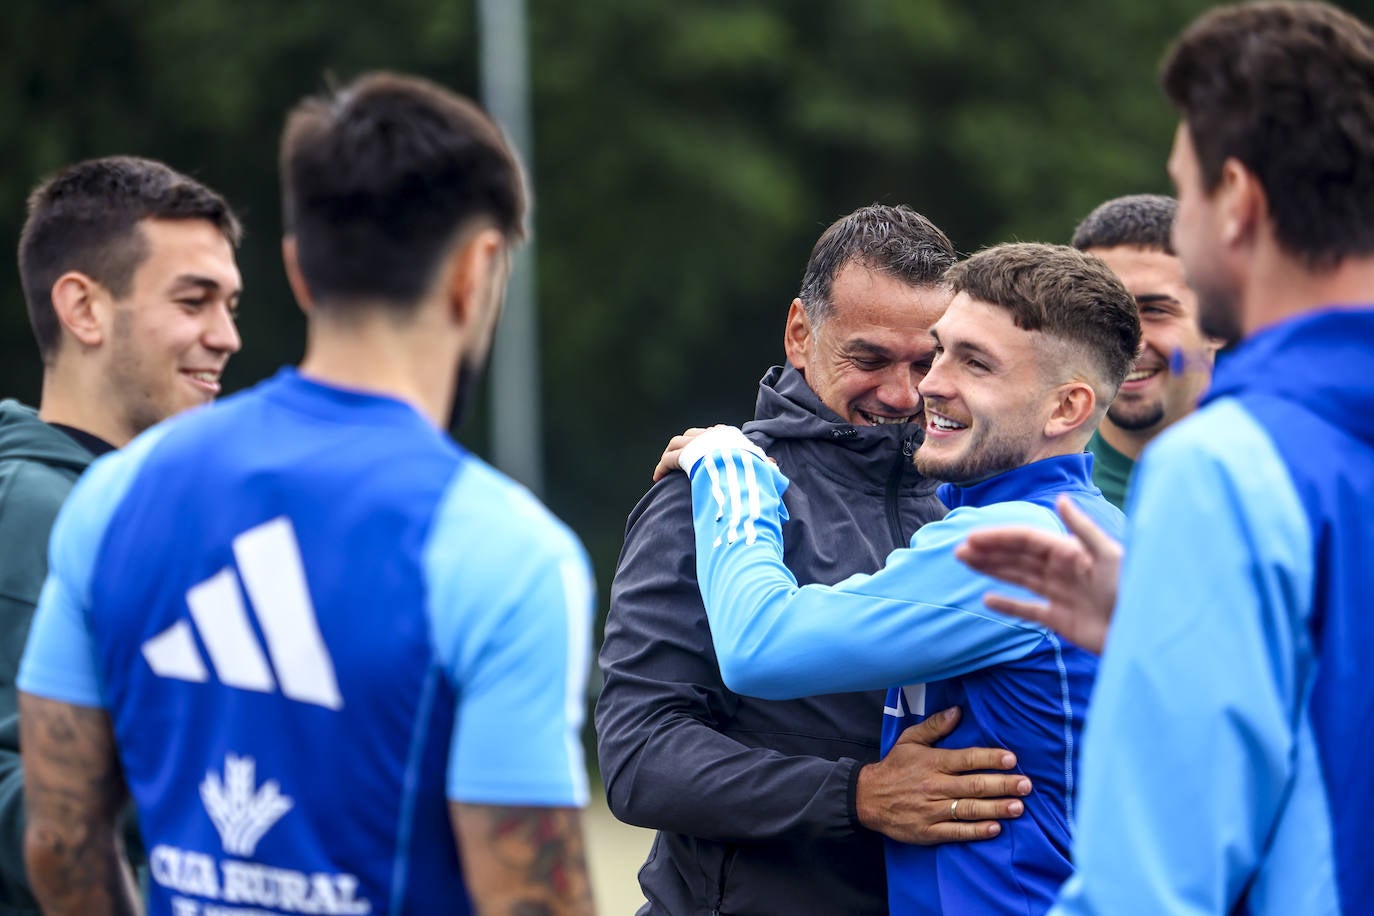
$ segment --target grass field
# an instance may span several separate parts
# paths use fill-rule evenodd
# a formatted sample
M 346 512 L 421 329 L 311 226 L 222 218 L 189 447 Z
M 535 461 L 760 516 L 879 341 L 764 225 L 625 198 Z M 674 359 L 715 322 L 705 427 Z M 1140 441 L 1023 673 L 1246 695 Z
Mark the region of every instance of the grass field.
M 636 876 L 648 853 L 654 835 L 653 831 L 627 825 L 617 821 L 607 808 L 604 798 L 598 790 L 593 795 L 587 811 L 585 825 L 589 854 L 589 865 L 598 911 L 603 916 L 629 916 L 644 902 Z

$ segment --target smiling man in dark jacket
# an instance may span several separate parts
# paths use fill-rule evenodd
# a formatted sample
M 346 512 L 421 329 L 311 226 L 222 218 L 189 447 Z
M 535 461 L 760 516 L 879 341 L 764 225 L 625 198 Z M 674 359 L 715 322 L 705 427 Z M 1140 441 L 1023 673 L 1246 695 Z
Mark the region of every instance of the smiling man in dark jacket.
M 660 831 L 639 879 L 648 903 L 641 913 L 863 914 L 887 912 L 881 835 L 922 844 L 995 836 L 998 818 L 1019 816 L 1029 784 L 1023 777 L 961 773 L 1011 767 L 1012 754 L 992 749 L 937 750 L 929 746 L 953 728 L 954 720 L 928 722 L 910 731 L 883 761 L 877 762 L 883 694 L 873 692 L 771 702 L 737 696 L 722 684 L 696 579 L 690 490 L 681 474 L 658 481 L 631 514 L 612 593 L 601 663 L 606 682 L 595 712 L 601 765 L 611 809 L 622 820 Z M 771 369 L 761 382 L 755 417 L 744 429 L 789 475 L 786 563 L 801 583 L 834 583 L 855 573 L 874 571 L 924 523 L 944 516 L 933 482 L 916 474 L 911 457 L 919 441 L 921 405 L 915 388 L 930 365 L 933 343 L 928 331 L 952 298 L 941 279 L 956 255 L 941 230 L 906 207 L 862 207 L 826 229 L 812 253 L 798 298 L 792 302 L 784 337 L 788 365 Z M 956 798 L 963 822 L 949 817 Z

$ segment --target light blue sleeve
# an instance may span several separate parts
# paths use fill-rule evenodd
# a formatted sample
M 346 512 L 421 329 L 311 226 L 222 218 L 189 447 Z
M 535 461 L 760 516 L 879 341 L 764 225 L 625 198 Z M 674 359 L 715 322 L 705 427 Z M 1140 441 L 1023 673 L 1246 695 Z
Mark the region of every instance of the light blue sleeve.
M 581 740 L 594 594 L 590 565 L 578 539 L 525 490 L 474 459 L 461 470 L 441 505 L 424 555 L 435 638 L 440 657 L 457 690 L 457 706 L 448 762 L 447 791 L 450 799 L 467 803 L 580 807 L 587 801 L 587 779 Z
M 17 679 L 17 688 L 26 693 L 83 707 L 105 707 L 87 621 L 93 573 L 108 524 L 123 499 L 150 449 L 159 441 L 169 427 L 161 425 L 146 432 L 122 451 L 112 453 L 94 462 L 76 484 L 55 521 L 49 543 L 49 571 L 39 599 Z
M 1310 734 L 1299 726 L 1311 661 L 1304 611 L 1313 586 L 1310 530 L 1289 474 L 1267 435 L 1235 402 L 1220 401 L 1166 433 L 1147 453 L 1137 472 L 1128 514 L 1130 533 L 1115 617 L 1099 672 L 1086 729 L 1074 857 L 1078 871 L 1063 890 L 1055 914 L 1220 914 L 1230 912 L 1273 836 L 1275 820 L 1291 790 L 1296 761 L 1312 754 Z M 1317 849 L 1330 840 L 1312 832 L 1304 844 Z M 1303 883 L 1319 886 L 1320 875 L 1300 869 Z M 1306 794 L 1302 804 L 1323 803 Z
M 917 531 L 910 547 L 893 551 L 883 569 L 872 575 L 855 575 L 832 586 L 810 585 L 801 588 L 783 562 L 782 523 L 787 519 L 781 496 L 788 483 L 772 464 L 737 449 L 710 452 L 693 471 L 692 481 L 698 576 L 723 679 L 737 693 L 770 699 L 782 699 L 938 680 L 1023 657 L 1046 637 L 1043 628 L 986 609 L 982 597 L 990 590 L 1023 595 L 969 569 L 954 558 L 954 550 L 972 530 L 989 526 L 1022 525 L 1063 532 L 1054 512 L 1028 503 L 1005 503 L 984 508 L 961 508 Z

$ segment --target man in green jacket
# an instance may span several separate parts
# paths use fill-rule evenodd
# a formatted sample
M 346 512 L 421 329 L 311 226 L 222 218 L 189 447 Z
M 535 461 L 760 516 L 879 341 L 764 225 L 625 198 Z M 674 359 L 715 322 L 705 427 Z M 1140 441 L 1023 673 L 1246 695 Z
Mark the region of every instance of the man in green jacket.
M 1144 194 L 1114 198 L 1098 206 L 1076 227 L 1071 245 L 1103 260 L 1137 300 L 1142 331 L 1141 353 L 1087 448 L 1094 456 L 1093 481 L 1109 501 L 1124 511 L 1131 472 L 1145 447 L 1169 426 L 1191 413 L 1208 386 L 1216 353 L 1222 342 L 1204 335 L 1199 325 L 1197 298 L 1184 279 L 1182 264 L 1173 249 L 1170 234 L 1177 208 L 1175 199 L 1162 195 Z
M 32 193 L 19 248 L 19 267 L 30 320 L 45 368 L 38 411 L 11 400 L 0 402 L 0 916 L 38 913 L 23 866 L 23 788 L 14 682 L 32 616 L 47 570 L 47 538 L 57 514 L 78 476 L 95 457 L 127 443 L 141 431 L 181 410 L 210 401 L 220 390 L 220 373 L 241 342 L 234 323 L 241 286 L 233 251 L 240 238 L 239 222 L 221 195 L 158 162 L 127 156 L 78 162 L 46 180 Z

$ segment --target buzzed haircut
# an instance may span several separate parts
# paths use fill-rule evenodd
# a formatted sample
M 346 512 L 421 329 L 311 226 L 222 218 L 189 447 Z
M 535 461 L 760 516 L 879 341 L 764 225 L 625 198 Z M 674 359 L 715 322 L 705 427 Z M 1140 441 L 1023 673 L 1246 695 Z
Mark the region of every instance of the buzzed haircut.
M 954 291 L 1006 310 L 1017 327 L 1030 331 L 1037 331 L 1080 346 L 1096 358 L 1103 379 L 1113 397 L 1135 361 L 1141 337 L 1137 303 L 1113 272 L 1100 259 L 1065 246 L 1036 243 L 1009 243 L 985 249 L 953 267 L 946 276 Z M 1104 411 L 1110 397 L 1100 405 Z
M 1172 197 L 1154 194 L 1138 194 L 1114 198 L 1099 205 L 1080 222 L 1073 233 L 1071 245 L 1080 251 L 1125 246 L 1174 254 L 1171 238 L 1171 230 L 1177 210 L 1177 201 Z
M 149 254 L 148 243 L 138 224 L 145 219 L 210 221 L 235 248 L 243 235 L 240 223 L 224 198 L 206 186 L 160 162 L 126 155 L 81 161 L 46 178 L 28 197 L 28 215 L 20 237 L 18 255 L 20 275 L 31 326 L 44 362 L 50 362 L 60 342 L 60 328 L 51 298 L 52 287 L 63 274 L 76 270 L 105 287 L 117 299 L 129 294 L 135 273 Z
M 282 139 L 280 161 L 286 233 L 295 238 L 301 273 L 318 307 L 346 308 L 363 300 L 406 311 L 420 300 L 460 231 L 486 220 L 513 243 L 523 237 L 526 198 L 520 164 L 497 124 L 472 102 L 428 80 L 376 71 L 326 95 L 304 99 L 288 116 Z
M 1313 267 L 1329 267 L 1347 256 L 1374 254 L 1374 32 L 1351 14 L 1322 3 L 1268 2 L 1220 7 L 1200 17 L 1178 39 L 1165 57 L 1160 76 L 1163 89 L 1186 123 L 1207 192 L 1216 190 L 1225 160 L 1233 157 L 1256 175 L 1266 195 L 1279 245 Z
M 945 273 L 957 260 L 957 255 L 948 237 L 928 219 L 905 205 L 889 206 L 874 204 L 859 209 L 831 224 L 818 239 L 809 258 L 798 295 L 812 324 L 817 325 L 828 317 L 831 307 L 830 296 L 834 278 L 844 266 L 855 263 L 913 286 L 931 286 L 942 282 Z

